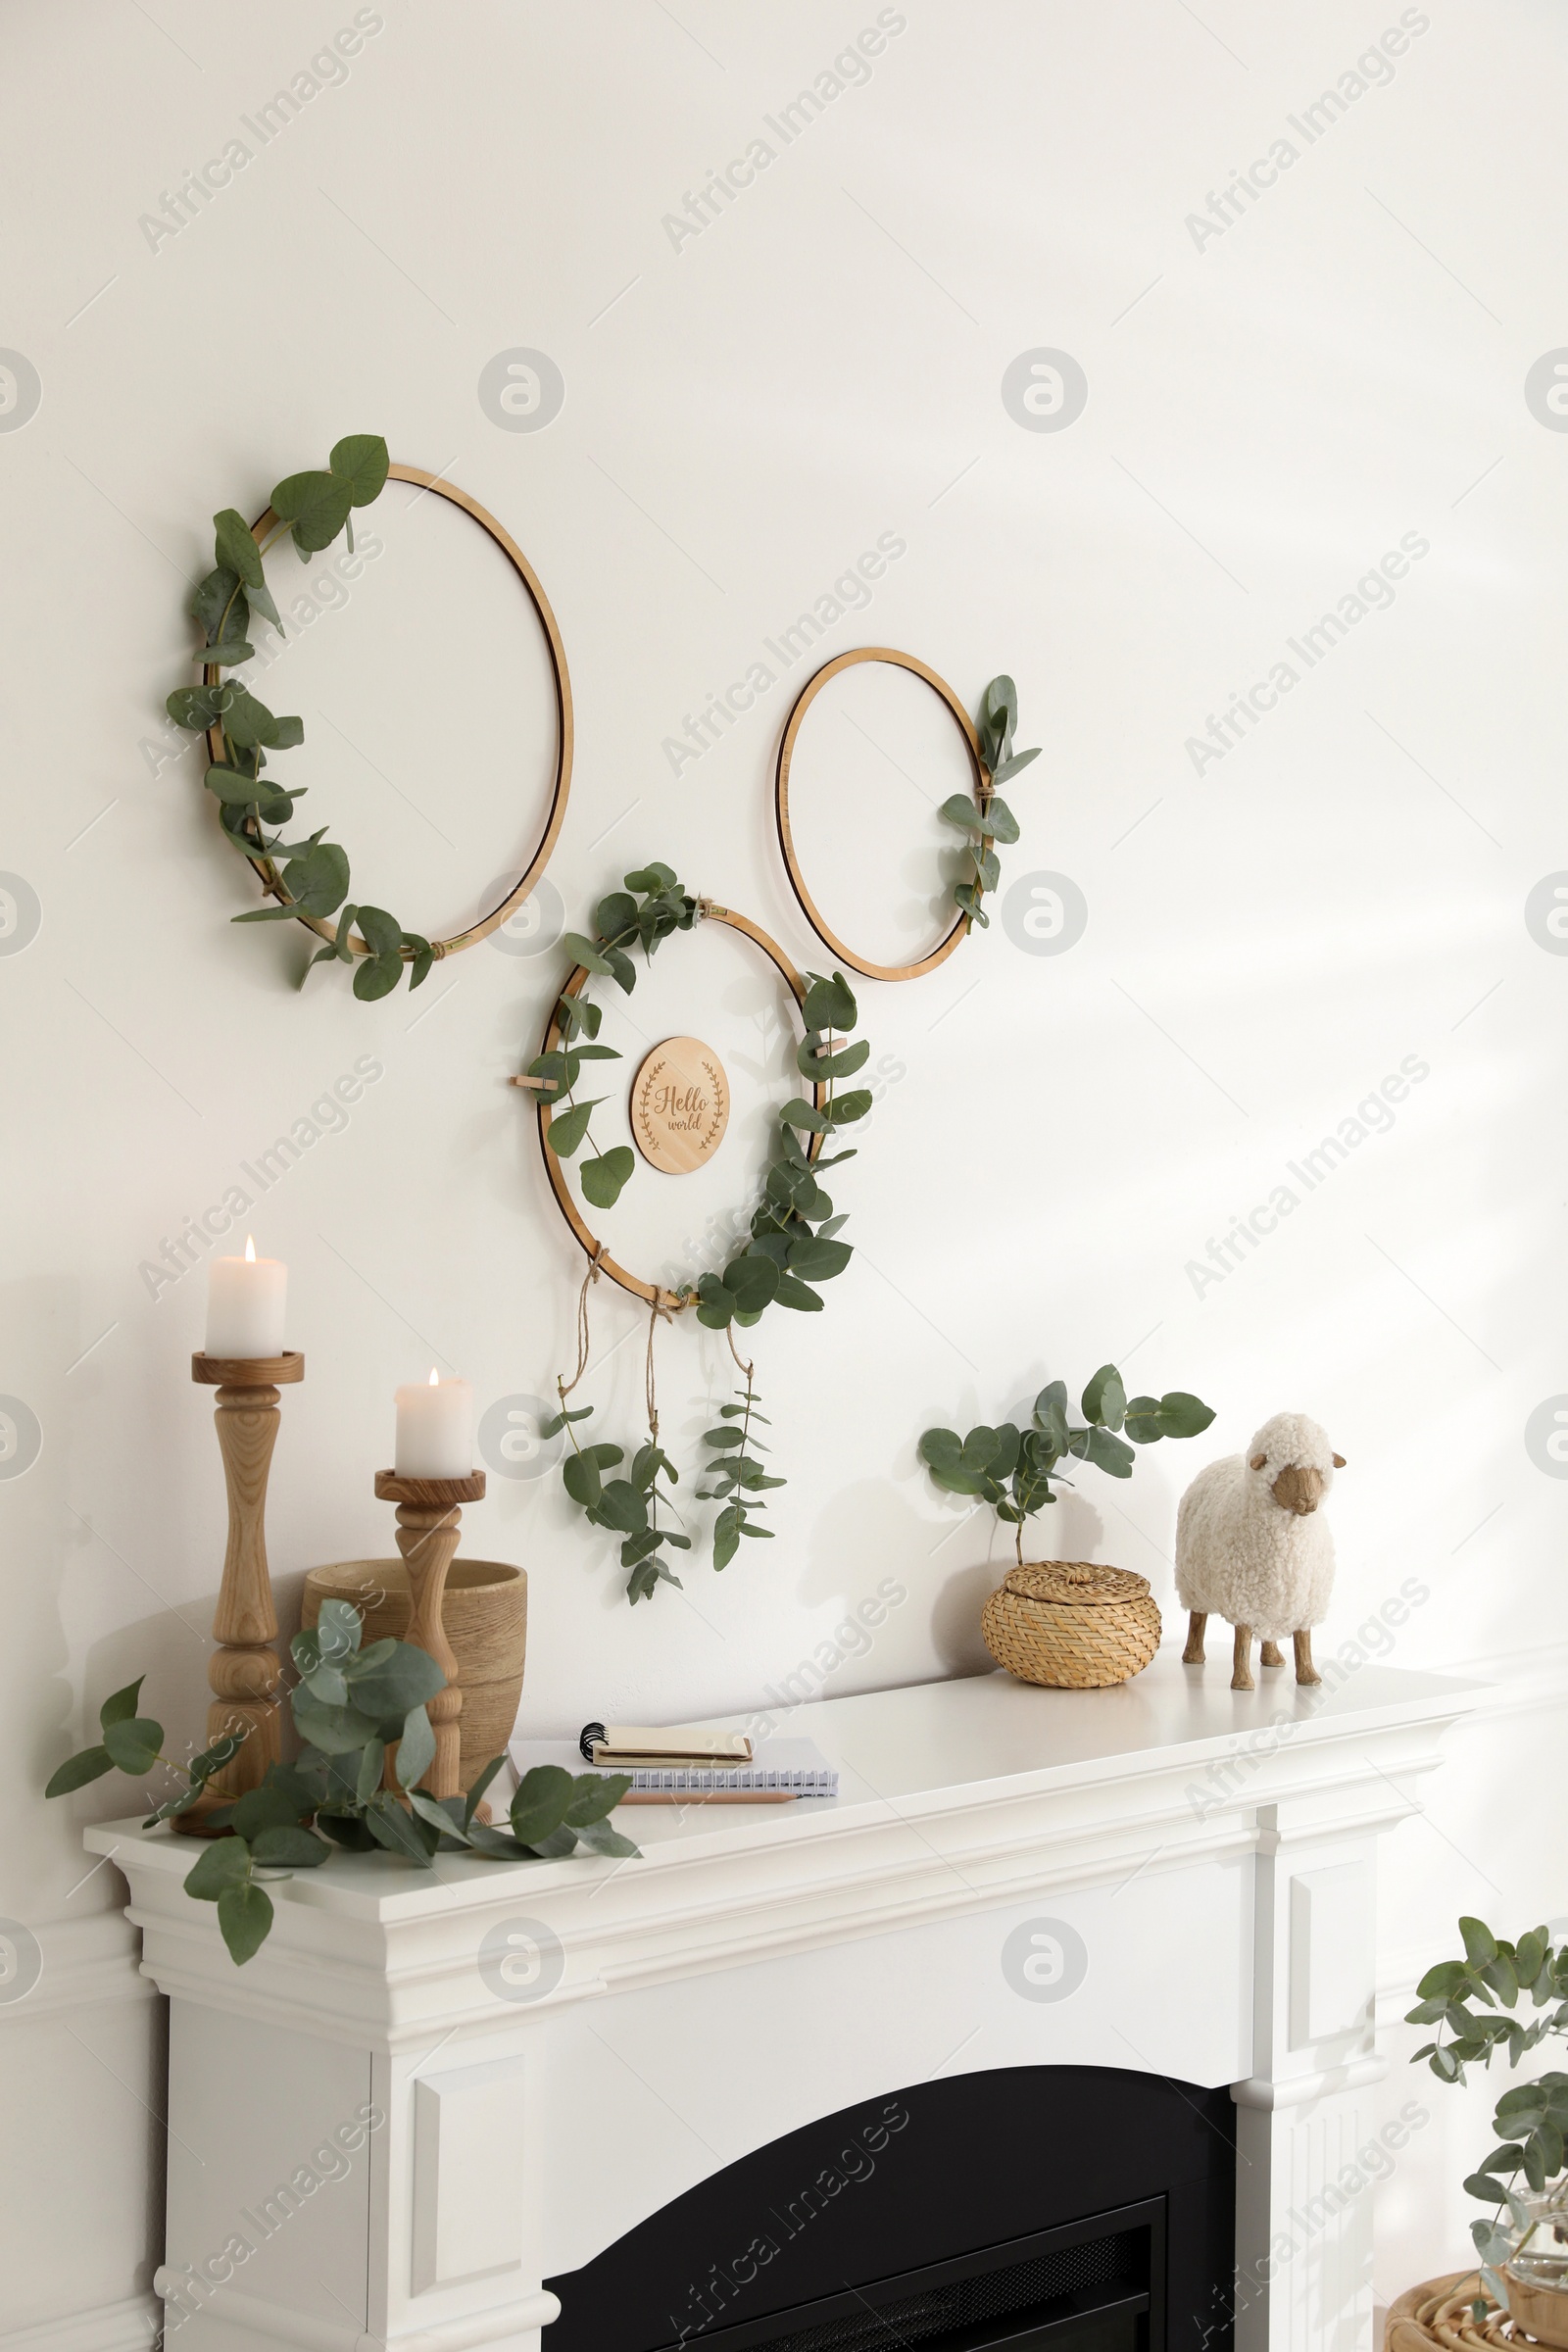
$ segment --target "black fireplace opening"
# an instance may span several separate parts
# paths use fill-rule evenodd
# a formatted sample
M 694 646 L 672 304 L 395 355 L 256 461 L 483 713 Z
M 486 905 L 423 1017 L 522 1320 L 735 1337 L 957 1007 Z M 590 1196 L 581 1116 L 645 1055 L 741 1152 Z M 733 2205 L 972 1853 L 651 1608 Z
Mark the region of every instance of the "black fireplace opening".
M 580 2270 L 546 2281 L 562 2299 L 562 2318 L 543 2332 L 544 2352 L 1231 2352 L 1230 2290 L 1234 2265 L 1235 2112 L 1227 2092 L 1105 2068 L 1001 2069 L 921 2085 L 847 2110 L 756 2151 L 668 2204 Z

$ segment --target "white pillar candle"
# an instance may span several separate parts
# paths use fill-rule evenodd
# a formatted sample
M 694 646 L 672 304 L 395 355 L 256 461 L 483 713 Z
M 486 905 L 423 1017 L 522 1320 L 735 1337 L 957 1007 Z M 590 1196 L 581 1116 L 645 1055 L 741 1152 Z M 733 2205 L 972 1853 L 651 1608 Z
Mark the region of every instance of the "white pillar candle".
M 460 1378 L 441 1381 L 433 1367 L 427 1384 L 400 1387 L 396 1392 L 395 1474 L 400 1477 L 429 1479 L 467 1478 L 473 1471 L 473 1393 L 471 1383 Z
M 244 1257 L 224 1256 L 210 1262 L 205 1353 L 219 1359 L 257 1359 L 276 1357 L 285 1352 L 284 1332 L 287 1269 L 282 1261 L 257 1257 L 254 1241 L 248 1236 Z

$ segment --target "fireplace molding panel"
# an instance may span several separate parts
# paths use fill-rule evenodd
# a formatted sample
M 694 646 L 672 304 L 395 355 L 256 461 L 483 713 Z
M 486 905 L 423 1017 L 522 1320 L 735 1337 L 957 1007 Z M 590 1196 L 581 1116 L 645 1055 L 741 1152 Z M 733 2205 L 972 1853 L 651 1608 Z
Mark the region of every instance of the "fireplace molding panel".
M 1330 1692 L 1283 1682 L 1239 1694 L 1164 1651 L 1137 1681 L 1103 1692 L 1044 1692 L 998 1675 L 823 1702 L 803 1713 L 843 1775 L 836 1802 L 628 1814 L 644 1858 L 613 1865 L 586 1858 L 503 1870 L 454 1855 L 427 1874 L 375 1854 L 275 1884 L 273 1935 L 243 1971 L 223 1951 L 212 1907 L 184 1896 L 189 1844 L 126 1822 L 94 1828 L 86 1841 L 126 1875 L 147 1976 L 172 2001 L 168 2256 L 157 2282 L 183 2352 L 458 2352 L 488 2343 L 533 2352 L 561 2306 L 551 2288 L 686 2191 L 802 2127 L 923 2083 L 998 2069 L 1095 2066 L 1228 2091 L 1237 2109 L 1237 2352 L 1372 2352 L 1371 2197 L 1348 2186 L 1371 2128 L 1377 1839 L 1415 1812 L 1446 1729 L 1483 1694 L 1477 1685 L 1367 1666 Z M 1224 2343 L 1226 2314 L 1170 2313 L 1171 2346 Z

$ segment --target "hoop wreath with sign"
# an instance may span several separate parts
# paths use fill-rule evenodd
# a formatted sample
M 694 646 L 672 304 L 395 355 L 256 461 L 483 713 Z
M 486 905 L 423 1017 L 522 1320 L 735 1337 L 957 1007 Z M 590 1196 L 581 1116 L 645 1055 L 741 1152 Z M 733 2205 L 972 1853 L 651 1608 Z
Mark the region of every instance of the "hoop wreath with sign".
M 568 672 L 559 627 L 536 573 L 501 523 L 466 492 L 419 467 L 391 464 L 382 438 L 358 434 L 335 444 L 325 471 L 304 471 L 279 481 L 265 512 L 249 526 L 234 508 L 215 515 L 216 566 L 194 591 L 191 609 L 204 636 L 193 658 L 202 664 L 203 684 L 171 693 L 166 706 L 176 724 L 207 735 L 211 762 L 204 781 L 219 802 L 223 834 L 250 862 L 272 904 L 233 917 L 236 922 L 297 920 L 325 942 L 306 966 L 332 959 L 354 967 L 355 996 L 370 1002 L 395 988 L 407 967 L 411 989 L 424 980 L 434 962 L 487 938 L 529 896 L 550 858 L 564 818 L 572 766 L 573 717 Z M 418 486 L 471 516 L 512 563 L 544 631 L 552 668 L 557 719 L 557 754 L 550 805 L 543 834 L 514 889 L 479 922 L 449 939 L 430 942 L 381 908 L 349 903 L 350 865 L 346 852 L 319 829 L 301 841 L 283 840 L 301 791 L 280 786 L 267 771 L 268 753 L 297 747 L 305 733 L 300 717 L 276 715 L 227 672 L 255 658 L 248 634 L 252 612 L 283 631 L 277 607 L 266 583 L 263 555 L 286 534 L 306 562 L 346 531 L 353 552 L 352 511 L 374 502 L 389 479 Z
M 599 903 L 594 938 L 568 932 L 561 943 L 575 960 L 548 1023 L 541 1053 L 514 1083 L 535 1093 L 544 1164 L 554 1197 L 589 1263 L 579 1299 L 577 1367 L 570 1380 L 557 1377 L 561 1413 L 541 1434 L 566 1430 L 572 1446 L 562 1467 L 565 1488 L 593 1524 L 620 1533 L 631 1601 L 650 1595 L 661 1580 L 679 1584 L 662 1555 L 663 1545 L 689 1549 L 691 1541 L 658 1516 L 674 1501 L 659 1483 L 676 1484 L 676 1473 L 660 1446 L 652 1353 L 657 1325 L 692 1310 L 699 1324 L 725 1332 L 745 1384 L 738 1403 L 719 1408 L 725 1427 L 708 1432 L 714 1485 L 699 1494 L 724 1503 L 714 1527 L 713 1565 L 726 1566 L 743 1536 L 765 1537 L 768 1531 L 752 1523 L 760 1490 L 781 1484 L 754 1456 L 765 1449 L 752 1434 L 760 1400 L 732 1330 L 756 1324 L 770 1305 L 820 1312 L 818 1284 L 844 1271 L 854 1250 L 837 1236 L 846 1222 L 818 1182 L 819 1173 L 855 1152 L 823 1153 L 832 1133 L 864 1117 L 872 1103 L 869 1090 L 835 1091 L 869 1057 L 869 1042 L 847 1039 L 859 1020 L 855 999 L 842 975 L 801 974 L 769 935 L 735 910 L 687 893 L 669 866 L 656 863 L 626 874 L 623 889 Z M 567 1182 L 564 1162 L 589 1148 L 579 1166 L 582 1194 L 591 1206 L 610 1208 L 635 1170 L 630 1147 L 594 1150 L 590 1118 L 604 1098 L 574 1099 L 584 1063 L 620 1057 L 598 1040 L 603 1010 L 585 995 L 591 979 L 608 976 L 628 994 L 635 985 L 634 947 L 650 957 L 665 939 L 712 920 L 753 942 L 783 979 L 804 1033 L 794 1058 L 810 1091 L 780 1108 L 761 1200 L 752 1215 L 750 1239 L 723 1269 L 672 1287 L 639 1277 L 617 1261 L 589 1228 Z M 567 1399 L 588 1367 L 588 1296 L 602 1274 L 649 1305 L 646 1383 L 649 1438 L 622 1478 L 604 1475 L 625 1458 L 617 1446 L 580 1446 L 573 1426 L 594 1408 L 568 1408 Z
M 779 843 L 792 889 L 810 926 L 835 955 L 863 976 L 894 982 L 917 978 L 943 964 L 974 923 L 989 926 L 980 901 L 999 884 L 1000 867 L 995 845 L 1016 843 L 1020 831 L 1009 808 L 996 797 L 996 786 L 1011 778 L 1038 756 L 1037 748 L 1018 753 L 1011 748 L 1018 708 L 1012 678 L 999 674 L 986 689 L 978 726 L 972 723 L 953 687 L 914 656 L 882 646 L 851 650 L 829 662 L 807 682 L 791 710 L 779 746 L 775 782 L 775 814 Z M 866 662 L 889 663 L 921 679 L 949 710 L 961 736 L 971 770 L 973 802 L 956 793 L 942 804 L 941 816 L 965 836 L 968 872 L 951 891 L 957 915 L 938 946 L 925 956 L 906 964 L 884 965 L 860 956 L 832 931 L 810 896 L 795 846 L 790 813 L 790 781 L 801 726 L 814 699 L 831 680 L 850 667 Z

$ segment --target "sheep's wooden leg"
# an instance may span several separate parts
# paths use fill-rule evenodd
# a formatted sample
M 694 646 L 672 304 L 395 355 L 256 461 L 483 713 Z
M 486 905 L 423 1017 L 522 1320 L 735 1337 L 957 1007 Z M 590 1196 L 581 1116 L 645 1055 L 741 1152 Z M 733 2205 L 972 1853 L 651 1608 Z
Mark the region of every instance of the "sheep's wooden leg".
M 1190 1612 L 1189 1634 L 1183 1656 L 1183 1664 L 1195 1663 L 1201 1665 L 1205 1662 L 1204 1636 L 1206 1624 L 1206 1612 L 1195 1611 Z
M 1238 1623 L 1235 1628 L 1234 1661 L 1231 1688 L 1235 1690 L 1252 1690 L 1255 1687 L 1250 1668 L 1251 1628 Z
M 1260 1665 L 1266 1668 L 1281 1668 L 1284 1664 L 1283 1655 L 1275 1642 L 1266 1638 L 1261 1644 Z
M 1310 1629 L 1297 1632 L 1294 1636 L 1296 1678 L 1299 1685 L 1319 1685 L 1322 1678 L 1313 1664 Z

